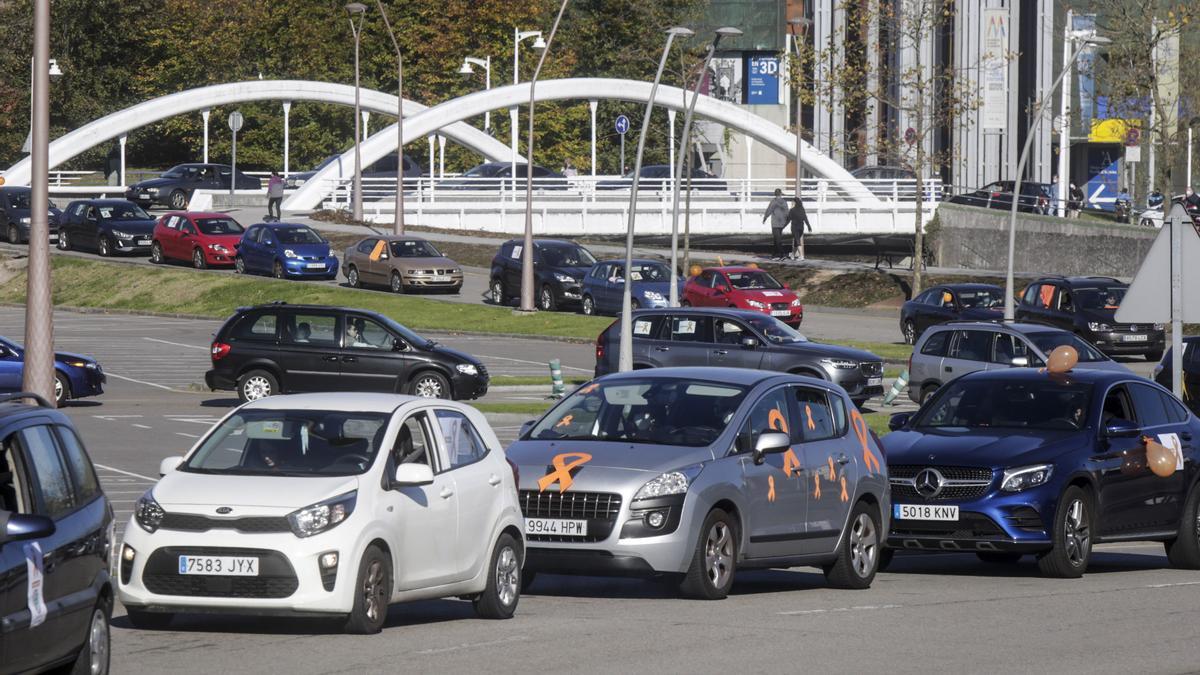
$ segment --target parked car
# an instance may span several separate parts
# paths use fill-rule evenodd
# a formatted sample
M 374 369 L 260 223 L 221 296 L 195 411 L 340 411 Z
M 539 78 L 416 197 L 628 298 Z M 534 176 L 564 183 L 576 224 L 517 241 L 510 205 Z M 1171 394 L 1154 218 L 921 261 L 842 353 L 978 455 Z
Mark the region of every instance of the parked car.
M 1164 388 L 1131 374 L 1105 370 L 1073 370 L 1064 376 L 1020 368 L 967 374 L 947 385 L 918 412 L 892 415 L 892 432 L 883 439 L 891 485 L 893 517 L 888 543 L 891 548 L 932 552 L 974 552 L 986 562 L 1014 563 L 1026 554 L 1035 554 L 1043 575 L 1076 578 L 1086 572 L 1094 545 L 1108 542 L 1163 541 L 1172 566 L 1200 570 L 1200 490 L 1197 486 L 1198 458 L 1194 439 L 1200 436 L 1200 422 Z M 1167 478 L 1151 472 L 1148 462 L 1146 439 L 1178 447 L 1176 470 Z
M 436 182 L 435 190 L 492 190 L 511 189 L 514 184 L 517 190 L 523 190 L 527 179 L 527 163 L 516 163 L 515 182 L 512 163 L 507 162 L 487 162 L 468 169 L 461 177 L 444 179 Z M 534 190 L 564 190 L 568 188 L 568 182 L 562 174 L 542 166 L 533 165 Z
M 931 326 L 955 320 L 984 321 L 998 321 L 1003 318 L 1004 290 L 998 285 L 972 284 L 949 284 L 932 287 L 902 305 L 900 316 L 901 331 L 907 344 L 914 344 L 923 332 Z
M 343 393 L 278 397 L 246 404 L 225 417 L 185 456 L 162 460 L 162 479 L 138 501 L 122 543 L 119 594 L 134 626 L 161 629 L 179 612 L 220 610 L 229 613 L 342 616 L 347 633 L 376 633 L 384 626 L 389 604 L 426 598 L 469 597 L 481 617 L 510 619 L 519 601 L 524 545 L 515 474 L 485 416 L 469 406 L 396 395 Z
M 622 307 L 625 280 L 623 259 L 597 262 L 585 276 L 582 286 L 582 312 L 587 315 L 620 313 Z M 683 279 L 671 273 L 669 266 L 657 260 L 635 259 L 633 263 L 631 302 L 633 309 L 641 308 L 669 307 L 671 283 L 677 284 L 677 293 L 680 298 L 683 294 Z
M 313 278 L 336 279 L 339 265 L 337 257 L 332 253 L 328 240 L 306 225 L 287 223 L 261 223 L 249 227 L 241 238 L 234 260 L 236 271 L 241 274 L 259 273 L 270 274 L 278 279 L 291 278 Z
M 1109 277 L 1045 277 L 1030 284 L 1024 291 L 1016 308 L 1016 319 L 1028 322 L 1046 324 L 1076 333 L 1108 355 L 1143 355 L 1148 361 L 1157 361 L 1162 358 L 1165 347 L 1164 324 L 1138 324 L 1118 323 L 1115 314 L 1128 289 L 1128 285 Z
M 779 282 L 767 272 L 756 267 L 728 266 L 703 269 L 698 275 L 687 280 L 681 302 L 682 306 L 709 307 L 726 307 L 752 310 L 775 317 L 794 327 L 798 327 L 803 319 L 803 305 L 796 293 Z
M 198 212 L 170 212 L 160 217 L 154 228 L 150 260 L 155 263 L 164 263 L 170 260 L 190 261 L 195 269 L 204 269 L 210 266 L 233 266 L 238 246 L 245 230 L 236 220 L 222 213 Z
M 386 285 L 395 293 L 418 291 L 444 291 L 452 293 L 460 293 L 463 283 L 463 269 L 453 260 L 445 256 L 430 242 L 422 238 L 409 236 L 366 237 L 344 251 L 342 268 L 350 286 L 356 288 L 366 285 Z
M 226 190 L 230 188 L 232 168 L 228 165 L 218 164 L 188 163 L 172 167 L 156 178 L 141 181 L 128 187 L 125 193 L 125 198 L 147 208 L 157 204 L 179 211 L 186 209 L 194 191 L 198 189 L 213 190 Z M 236 178 L 236 190 L 258 190 L 263 188 L 259 178 L 246 175 L 239 171 Z
M 978 190 L 951 197 L 946 201 L 950 203 L 1004 210 L 1011 210 L 1015 182 L 1010 180 L 992 182 Z M 1046 215 L 1050 213 L 1052 200 L 1057 188 L 1054 184 L 1029 182 L 1021 181 L 1021 197 L 1018 203 L 1018 212 Z
M 387 155 L 368 167 L 364 167 L 362 176 L 366 179 L 396 177 L 396 162 L 395 155 Z M 290 189 L 298 188 L 327 166 L 340 160 L 341 155 L 330 155 L 313 169 L 308 171 L 289 173 L 285 179 L 285 186 Z M 419 163 L 407 155 L 403 157 L 404 165 L 404 174 L 407 186 L 409 179 L 416 179 L 422 176 L 423 170 Z M 342 167 L 341 176 L 353 176 L 352 161 L 350 166 Z
M 99 363 L 93 358 L 88 356 L 63 352 L 55 352 L 55 402 L 60 407 L 71 399 L 97 396 L 103 393 L 103 386 L 106 382 L 106 377 Z M 24 347 L 4 337 L 0 337 L 0 393 L 14 392 L 22 390 L 24 363 Z
M 92 250 L 105 257 L 123 253 L 145 254 L 149 252 L 156 220 L 139 206 L 126 200 L 116 199 L 89 199 L 70 202 L 63 214 L 59 229 L 58 248 L 64 250 Z
M 1183 392 L 1183 401 L 1193 413 L 1200 415 L 1200 336 L 1184 336 L 1184 358 L 1182 364 L 1182 370 L 1184 383 Z M 1172 349 L 1168 347 L 1160 363 L 1154 368 L 1153 379 L 1168 390 L 1172 388 L 1172 372 L 1173 354 Z
M 742 368 L 797 374 L 833 382 L 845 391 L 859 408 L 871 397 L 882 394 L 883 363 L 881 357 L 863 350 L 809 341 L 806 337 L 780 320 L 754 311 L 727 309 L 674 308 L 638 311 L 633 316 L 633 364 L 635 369 L 681 366 L 701 367 L 706 366 Z M 601 333 L 596 342 L 596 376 L 616 372 L 618 367 L 620 323 L 619 319 Z
M 283 393 L 347 391 L 406 393 L 431 398 L 474 399 L 487 393 L 489 377 L 485 365 L 473 356 L 439 345 L 381 314 L 351 308 L 275 303 L 238 309 L 215 334 L 211 349 L 212 369 L 205 374 L 206 385 L 212 390 L 236 390 L 241 400 L 248 401 Z
M 639 182 L 639 190 L 656 191 L 667 190 L 671 188 L 675 174 L 673 168 L 669 165 L 648 165 L 641 168 Z M 729 188 L 725 181 L 697 167 L 692 169 L 692 190 L 702 190 L 725 191 Z M 596 190 L 610 190 L 631 189 L 633 181 L 633 170 L 629 172 L 621 178 L 598 181 L 595 185 Z M 681 189 L 686 189 L 687 181 L 685 176 Z
M 0 231 L 3 231 L 7 242 L 13 244 L 28 243 L 31 223 L 31 191 L 30 187 L 12 186 L 0 187 Z M 51 204 L 48 208 L 49 242 L 57 242 L 61 215 L 61 211 Z
M 554 311 L 563 306 L 578 305 L 582 299 L 582 282 L 597 260 L 588 249 L 571 241 L 544 239 L 534 239 L 534 274 L 537 307 L 543 311 Z M 520 294 L 523 264 L 523 240 L 509 240 L 502 245 L 492 262 L 489 285 L 489 300 L 495 304 L 506 305 L 511 298 Z
M 891 509 L 880 448 L 845 393 L 834 384 L 815 379 L 746 369 L 672 368 L 607 375 L 579 388 L 536 422 L 528 423 L 506 454 L 519 467 L 519 492 L 528 539 L 526 580 L 539 573 L 653 576 L 679 575 L 684 596 L 718 600 L 729 594 L 737 569 L 815 566 L 823 569 L 829 585 L 841 588 L 869 588 L 874 576 Z
M 42 672 L 61 667 L 65 672 L 108 674 L 111 642 L 109 621 L 112 613 L 113 582 L 108 575 L 115 542 L 112 506 L 101 490 L 93 465 L 70 419 L 38 398 L 38 407 L 21 404 L 18 399 L 37 399 L 33 394 L 19 392 L 0 395 L 0 614 L 0 671 L 7 673 Z
M 949 322 L 931 328 L 919 338 L 910 357 L 908 393 L 911 400 L 920 404 L 945 383 L 970 372 L 1018 367 L 1044 368 L 1049 359 L 1049 354 L 1059 346 L 1068 345 L 1076 349 L 1078 356 L 1078 369 L 1099 369 L 1131 374 L 1129 369 L 1113 360 L 1073 333 L 1041 324 L 974 322 Z

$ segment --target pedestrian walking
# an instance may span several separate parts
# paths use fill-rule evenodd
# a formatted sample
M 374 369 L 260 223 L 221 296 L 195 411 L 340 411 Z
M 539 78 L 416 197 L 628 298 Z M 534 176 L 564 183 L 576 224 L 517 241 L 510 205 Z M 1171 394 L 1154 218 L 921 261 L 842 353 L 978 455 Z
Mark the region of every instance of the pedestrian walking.
M 1068 218 L 1079 218 L 1084 200 L 1084 194 L 1082 190 L 1073 183 L 1071 183 L 1068 197 Z
M 763 214 L 762 222 L 766 223 L 769 218 L 772 232 L 773 252 L 772 259 L 779 260 L 784 258 L 784 253 L 782 241 L 782 233 L 787 224 L 789 210 L 787 201 L 782 195 L 782 189 L 776 189 L 773 197 Z
M 569 158 L 565 162 L 561 171 L 564 177 L 571 178 L 578 176 L 578 172 Z
M 267 188 L 268 206 L 268 216 L 274 218 L 277 222 L 281 217 L 280 207 L 284 193 L 284 181 L 279 175 L 277 171 L 272 171 L 269 179 Z
M 805 259 L 803 239 L 806 227 L 809 232 L 813 230 L 802 201 L 798 198 L 793 198 L 793 205 L 787 216 L 787 222 L 791 228 L 793 243 L 793 253 L 788 257 L 792 259 L 801 260 Z

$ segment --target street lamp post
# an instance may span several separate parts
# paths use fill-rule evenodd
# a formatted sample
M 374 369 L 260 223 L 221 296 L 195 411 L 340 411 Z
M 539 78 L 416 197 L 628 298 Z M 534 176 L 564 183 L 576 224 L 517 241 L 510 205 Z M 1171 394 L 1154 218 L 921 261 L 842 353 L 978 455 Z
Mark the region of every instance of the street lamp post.
M 645 109 L 635 157 L 627 225 L 625 255 L 622 290 L 622 305 L 619 354 L 619 371 L 624 372 L 632 370 L 632 252 L 634 237 L 634 227 L 644 147 L 650 125 L 653 108 L 661 77 L 672 45 L 676 37 L 687 37 L 693 35 L 693 31 L 687 28 L 676 26 L 666 30 L 667 37 Z M 671 287 L 675 286 L 674 269 L 671 269 Z M 685 134 L 687 125 L 685 121 Z
M 32 153 L 32 137 L 34 97 L 33 90 L 33 85 L 35 69 L 35 59 L 31 56 L 31 64 L 30 87 L 31 92 L 30 105 L 30 130 L 25 143 L 21 151 L 27 153 Z M 63 74 L 55 59 L 49 59 L 48 74 L 52 77 L 56 77 Z
M 397 56 L 397 74 L 398 78 L 397 93 L 397 165 L 396 188 L 396 201 L 393 230 L 395 235 L 403 235 L 405 229 L 404 174 L 403 103 L 403 55 L 381 0 L 377 0 L 377 6 L 382 17 Z
M 513 85 L 519 84 L 519 56 L 520 46 L 523 41 L 530 38 L 536 38 L 532 46 L 538 50 L 545 50 L 547 45 L 543 39 L 541 31 L 524 31 L 514 28 L 513 67 Z M 509 109 L 510 115 L 511 156 L 510 167 L 510 174 L 512 178 L 512 189 L 515 194 L 516 188 L 516 164 L 518 153 L 518 106 Z
M 356 221 L 362 221 L 362 194 L 361 135 L 360 77 L 360 51 L 362 23 L 367 8 L 362 2 L 353 2 L 344 6 L 350 16 L 350 24 L 354 40 L 354 69 L 355 93 L 354 116 L 355 120 L 354 141 L 354 171 L 351 200 L 352 208 L 352 218 Z
M 490 90 L 491 86 L 491 71 L 490 54 L 483 59 L 472 57 L 464 57 L 463 63 L 457 73 L 464 75 L 471 75 L 475 73 L 471 65 L 476 65 L 485 69 L 485 90 Z M 491 134 L 490 119 L 490 111 L 485 111 L 484 131 L 490 135 Z
M 714 37 L 707 50 L 705 56 L 697 74 L 696 81 L 685 115 L 679 147 L 679 152 L 675 153 L 679 165 L 674 167 L 672 222 L 670 270 L 672 275 L 676 273 L 678 262 L 678 231 L 680 195 L 685 165 L 689 164 L 684 158 L 691 153 L 689 142 L 694 110 L 705 75 L 720 41 L 724 37 L 737 37 L 743 33 L 740 29 L 729 27 L 716 29 Z M 678 285 L 673 278 L 669 293 L 670 306 L 678 307 Z
M 1012 322 L 1015 318 L 1014 297 L 1014 266 L 1016 222 L 1021 193 L 1021 182 L 1029 151 L 1046 108 L 1063 79 L 1073 66 L 1084 49 L 1090 46 L 1097 46 L 1111 43 L 1110 39 L 1099 36 L 1090 31 L 1077 31 L 1070 36 L 1070 40 L 1081 42 L 1064 65 L 1063 69 L 1051 86 L 1049 91 L 1039 104 L 1033 117 L 1018 163 L 1010 212 L 1004 315 L 1004 320 Z
M 49 64 L 50 0 L 36 0 L 33 4 L 33 50 L 34 72 L 32 80 L 30 149 L 31 153 L 31 188 L 30 231 L 27 272 L 27 296 L 25 318 L 25 347 L 22 389 L 39 395 L 46 400 L 54 400 L 55 380 L 51 282 L 51 272 L 49 264 L 48 191 L 49 99 L 50 68 Z

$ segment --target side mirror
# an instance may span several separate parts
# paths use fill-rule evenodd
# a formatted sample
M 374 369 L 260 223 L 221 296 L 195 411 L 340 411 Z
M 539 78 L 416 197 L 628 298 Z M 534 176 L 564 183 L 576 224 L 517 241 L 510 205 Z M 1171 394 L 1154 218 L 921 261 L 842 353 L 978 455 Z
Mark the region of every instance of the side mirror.
M 379 255 L 379 260 L 388 260 L 390 256 L 385 252 L 381 252 L 380 257 Z M 328 243 L 328 241 L 325 242 Z
M 747 336 L 742 338 L 741 343 L 741 347 L 745 349 L 754 349 L 760 344 L 756 338 Z
M 1014 357 L 1011 361 L 1011 365 L 1018 367 L 1027 367 L 1029 364 L 1029 359 L 1026 357 Z
M 169 473 L 174 471 L 183 463 L 183 457 L 177 456 L 171 456 L 161 460 L 159 469 L 160 477 L 164 476 Z
M 392 350 L 398 352 L 404 352 L 409 350 L 409 345 L 403 340 L 399 338 L 393 338 Z
M 722 287 L 716 287 L 714 290 L 717 295 L 722 295 L 729 291 Z
M 762 464 L 767 454 L 773 454 L 782 453 L 789 449 L 791 444 L 791 438 L 786 434 L 781 432 L 773 431 L 760 434 L 755 443 L 753 454 L 753 459 L 755 464 Z
M 427 485 L 432 483 L 434 479 L 432 470 L 427 464 L 420 464 L 413 463 L 409 464 L 402 464 L 397 467 L 394 477 L 393 485 L 398 487 Z
M 913 416 L 912 412 L 900 412 L 891 415 L 888 422 L 888 427 L 890 431 L 896 431 L 906 426 Z
M 533 428 L 536 423 L 536 420 L 528 420 L 521 425 L 518 437 L 523 437 Z
M 48 537 L 54 534 L 56 530 L 56 526 L 53 520 L 45 516 L 13 513 L 9 517 L 5 527 L 3 539 L 7 541 L 17 541 L 37 539 Z
M 1115 438 L 1134 437 L 1141 433 L 1141 428 L 1135 423 L 1129 420 L 1119 418 L 1115 418 L 1108 421 L 1104 430 L 1104 435 L 1108 437 Z

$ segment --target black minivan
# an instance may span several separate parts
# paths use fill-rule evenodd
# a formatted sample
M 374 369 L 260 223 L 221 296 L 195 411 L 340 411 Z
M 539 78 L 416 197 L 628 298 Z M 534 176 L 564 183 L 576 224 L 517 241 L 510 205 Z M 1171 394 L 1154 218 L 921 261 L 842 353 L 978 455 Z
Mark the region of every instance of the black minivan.
M 582 296 L 581 287 L 583 279 L 596 262 L 595 256 L 586 248 L 572 241 L 545 239 L 535 239 L 533 243 L 534 251 L 535 299 L 538 308 L 542 311 L 553 311 L 565 305 L 580 305 Z M 521 290 L 523 262 L 523 240 L 509 240 L 504 243 L 493 259 L 491 267 L 488 300 L 496 305 L 507 305 L 510 298 L 519 297 Z
M 32 393 L 19 392 L 0 395 L 0 673 L 36 672 L 65 665 L 72 672 L 107 673 L 109 669 L 110 631 L 113 591 L 110 569 L 114 543 L 112 507 L 102 491 L 93 466 L 69 419 Z M 38 406 L 23 405 L 20 399 L 37 399 Z
M 381 314 L 352 308 L 276 303 L 238 309 L 217 332 L 210 349 L 213 368 L 205 373 L 206 384 L 212 390 L 236 390 L 242 402 L 282 393 L 345 391 L 403 393 L 432 398 L 473 399 L 486 395 L 489 379 L 486 368 L 476 357 L 440 345 Z

